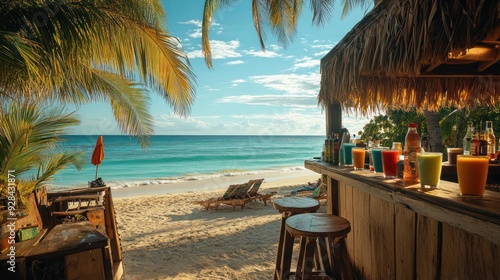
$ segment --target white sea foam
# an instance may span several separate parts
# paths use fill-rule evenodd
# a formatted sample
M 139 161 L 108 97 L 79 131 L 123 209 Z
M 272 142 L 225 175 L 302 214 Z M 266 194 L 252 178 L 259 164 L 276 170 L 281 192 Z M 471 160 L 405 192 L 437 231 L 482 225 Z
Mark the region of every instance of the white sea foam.
M 293 166 L 291 167 L 287 167 L 276 169 L 253 170 L 247 171 L 231 171 L 209 174 L 192 174 L 184 176 L 152 179 L 143 180 L 111 181 L 106 181 L 105 177 L 103 179 L 107 185 L 112 189 L 127 188 L 145 186 L 151 185 L 170 184 L 193 181 L 224 177 L 228 177 L 246 175 L 264 175 L 270 173 L 285 173 L 303 170 L 306 168 L 299 166 Z M 78 188 L 87 187 L 89 184 L 79 184 L 77 185 L 68 186 L 52 185 L 48 185 L 48 190 L 60 190 Z

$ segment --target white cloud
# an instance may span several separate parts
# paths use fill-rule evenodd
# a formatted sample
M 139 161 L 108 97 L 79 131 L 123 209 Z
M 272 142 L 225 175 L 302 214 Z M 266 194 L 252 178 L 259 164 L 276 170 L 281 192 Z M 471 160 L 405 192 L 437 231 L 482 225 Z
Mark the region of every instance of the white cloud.
M 304 57 L 296 60 L 294 65 L 291 70 L 295 70 L 303 68 L 308 68 L 319 67 L 320 63 L 320 60 L 318 59 L 313 59 L 307 56 Z
M 201 29 L 202 25 L 202 21 L 201 21 L 197 19 L 194 19 L 190 20 L 182 22 L 178 22 L 179 24 L 186 25 L 195 25 L 196 27 L 200 27 Z
M 243 79 L 239 79 L 231 81 L 231 87 L 235 87 L 242 83 L 243 83 L 247 82 Z
M 233 65 L 244 64 L 245 62 L 241 60 L 234 60 L 236 61 L 232 61 L 225 63 L 228 65 Z
M 252 50 L 245 51 L 245 54 L 250 55 L 255 57 L 259 57 L 270 58 L 277 57 L 281 56 L 277 53 L 272 51 L 267 50 L 265 51 L 260 50 L 258 51 L 253 50 Z
M 320 82 L 321 76 L 317 73 L 310 73 L 301 75 L 295 74 L 270 75 L 262 76 L 253 76 L 249 78 L 255 82 L 255 83 L 263 85 L 265 87 L 281 91 L 288 93 L 304 93 L 309 94 L 313 96 L 317 96 L 320 86 Z
M 287 94 L 283 95 L 245 95 L 229 96 L 221 98 L 216 101 L 218 103 L 230 103 L 251 105 L 270 106 L 286 107 L 303 108 L 316 108 L 317 106 L 316 97 L 310 95 L 304 94 Z
M 264 114 L 233 115 L 225 118 L 221 118 L 210 116 L 201 116 L 185 118 L 179 117 L 173 114 L 167 114 L 161 115 L 156 118 L 156 134 L 212 135 L 217 134 L 264 135 L 320 135 L 324 133 L 324 118 L 318 110 L 316 111 L 310 111 L 304 114 L 292 111 L 277 111 Z
M 240 45 L 239 41 L 235 40 L 228 41 L 228 42 L 216 40 L 211 40 L 210 43 L 212 55 L 212 59 L 223 59 L 241 57 L 242 55 L 237 51 Z M 202 58 L 203 56 L 201 49 L 187 52 L 188 58 Z
M 178 22 L 179 24 L 186 25 L 193 25 L 197 28 L 190 30 L 190 33 L 188 33 L 188 36 L 194 38 L 201 38 L 202 31 L 201 30 L 202 25 L 202 21 L 196 19 L 186 21 L 182 22 Z M 219 34 L 222 33 L 222 26 L 216 22 L 214 20 L 211 24 L 211 29 L 216 31 L 218 35 Z

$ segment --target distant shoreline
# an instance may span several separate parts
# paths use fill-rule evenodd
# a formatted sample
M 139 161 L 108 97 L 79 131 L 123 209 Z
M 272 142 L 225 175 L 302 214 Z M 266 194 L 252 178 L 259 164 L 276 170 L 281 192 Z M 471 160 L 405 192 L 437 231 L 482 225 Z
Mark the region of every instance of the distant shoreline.
M 261 174 L 249 174 L 223 177 L 211 178 L 176 183 L 148 185 L 112 189 L 113 198 L 138 197 L 156 195 L 187 193 L 198 192 L 215 191 L 219 190 L 224 191 L 231 184 L 244 183 L 251 179 L 265 178 L 262 189 L 287 185 L 295 185 L 305 182 L 314 181 L 318 179 L 321 175 L 309 170 L 304 169 L 302 170 L 291 170 L 287 172 L 273 172 Z

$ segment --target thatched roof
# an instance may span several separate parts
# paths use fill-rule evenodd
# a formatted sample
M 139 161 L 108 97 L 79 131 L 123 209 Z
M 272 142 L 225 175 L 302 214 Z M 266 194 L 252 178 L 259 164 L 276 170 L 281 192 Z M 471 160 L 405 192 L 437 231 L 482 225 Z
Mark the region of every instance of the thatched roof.
M 321 61 L 321 88 L 318 101 L 324 106 L 338 102 L 345 108 L 353 107 L 365 112 L 376 111 L 380 108 L 397 108 L 406 109 L 413 108 L 434 110 L 442 106 L 470 107 L 476 102 L 487 104 L 500 104 L 500 1 L 494 0 L 449 0 L 443 1 L 421 0 L 381 0 Z

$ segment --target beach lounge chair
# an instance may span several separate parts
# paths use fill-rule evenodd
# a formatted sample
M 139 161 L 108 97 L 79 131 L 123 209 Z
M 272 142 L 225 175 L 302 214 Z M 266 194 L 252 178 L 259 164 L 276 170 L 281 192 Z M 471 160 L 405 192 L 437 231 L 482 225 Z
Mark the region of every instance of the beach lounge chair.
M 292 191 L 291 196 L 297 196 L 308 197 L 313 198 L 319 201 L 328 199 L 327 198 L 327 188 L 326 183 L 321 183 L 319 180 L 319 185 L 313 190 L 305 190 L 297 192 L 293 192 Z
M 232 205 L 233 211 L 237 205 L 243 208 L 246 203 L 249 202 L 249 199 L 244 197 L 242 199 L 240 196 L 241 191 L 247 187 L 248 183 L 243 183 L 245 184 L 240 184 L 230 185 L 224 194 L 220 197 L 210 198 L 206 200 L 196 201 L 195 203 L 199 204 L 207 210 L 212 209 L 218 210 L 219 206 L 222 204 Z
M 247 194 L 250 199 L 253 200 L 258 200 L 258 199 L 264 202 L 264 205 L 267 205 L 267 200 L 268 200 L 278 192 L 272 192 L 264 194 L 258 193 L 259 189 L 261 186 L 264 180 L 265 179 L 256 179 L 254 183 L 250 190 L 249 190 Z

